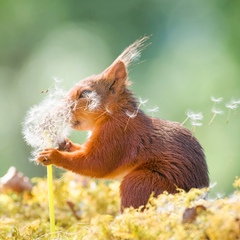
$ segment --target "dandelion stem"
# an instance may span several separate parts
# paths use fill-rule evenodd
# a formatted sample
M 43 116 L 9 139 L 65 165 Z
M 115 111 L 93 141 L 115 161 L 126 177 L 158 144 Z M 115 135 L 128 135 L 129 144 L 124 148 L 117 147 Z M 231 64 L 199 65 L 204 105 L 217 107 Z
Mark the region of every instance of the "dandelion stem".
M 50 227 L 51 237 L 52 239 L 56 237 L 55 230 L 55 223 L 54 206 L 54 202 L 53 185 L 53 176 L 52 165 L 48 165 L 47 168 L 47 175 L 48 191 L 49 209 Z

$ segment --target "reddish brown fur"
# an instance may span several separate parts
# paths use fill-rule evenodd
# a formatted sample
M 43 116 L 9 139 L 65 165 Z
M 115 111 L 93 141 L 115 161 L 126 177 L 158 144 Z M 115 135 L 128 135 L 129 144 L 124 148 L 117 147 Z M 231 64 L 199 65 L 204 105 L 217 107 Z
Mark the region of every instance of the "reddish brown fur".
M 130 55 L 133 53 L 138 54 L 138 48 L 143 46 L 144 38 L 136 42 L 128 48 L 115 60 L 113 64 L 102 73 L 83 80 L 69 91 L 69 97 L 77 103 L 73 108 L 73 117 L 71 123 L 73 128 L 77 130 L 88 130 L 93 132 L 86 142 L 82 145 L 75 144 L 68 140 L 57 149 L 47 149 L 40 153 L 38 161 L 45 165 L 52 164 L 89 177 L 110 179 L 117 178 L 123 178 L 121 184 L 120 190 L 121 194 L 121 209 L 132 206 L 136 208 L 146 204 L 153 191 L 155 197 L 165 191 L 171 193 L 175 193 L 177 187 L 187 191 L 193 188 L 200 188 L 209 186 L 208 170 L 207 166 L 202 148 L 191 132 L 177 123 L 154 118 L 148 116 L 139 109 L 139 104 L 132 94 L 127 88 L 129 84 L 127 77 L 127 66 L 131 61 Z M 85 94 L 85 89 L 96 94 L 95 98 L 89 99 Z M 94 101 L 99 103 L 93 108 L 87 107 Z

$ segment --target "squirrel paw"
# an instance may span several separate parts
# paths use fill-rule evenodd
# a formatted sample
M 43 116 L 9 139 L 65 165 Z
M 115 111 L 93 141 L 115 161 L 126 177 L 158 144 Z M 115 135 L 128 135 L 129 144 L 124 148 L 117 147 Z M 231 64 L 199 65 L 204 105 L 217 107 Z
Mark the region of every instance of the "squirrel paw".
M 63 151 L 69 152 L 73 152 L 80 149 L 81 148 L 80 145 L 76 144 L 75 144 L 70 140 L 69 139 L 65 139 L 62 143 L 59 143 L 59 145 L 58 150 Z
M 52 164 L 56 164 L 61 158 L 61 153 L 56 149 L 52 149 L 53 148 L 49 149 L 45 149 L 41 152 L 39 154 L 37 160 L 38 163 L 40 163 L 45 166 Z

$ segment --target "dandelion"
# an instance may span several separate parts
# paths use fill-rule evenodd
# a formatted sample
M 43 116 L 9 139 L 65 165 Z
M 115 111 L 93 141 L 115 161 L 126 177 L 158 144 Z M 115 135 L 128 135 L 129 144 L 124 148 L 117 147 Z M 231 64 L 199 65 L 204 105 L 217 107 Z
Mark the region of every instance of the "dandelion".
M 25 140 L 28 144 L 34 148 L 33 156 L 35 160 L 40 150 L 46 148 L 51 148 L 56 147 L 59 143 L 63 142 L 68 134 L 69 134 L 71 113 L 71 107 L 73 104 L 70 100 L 65 97 L 65 93 L 61 89 L 55 88 L 55 91 L 51 92 L 48 96 L 43 102 L 36 106 L 30 109 L 27 113 L 26 118 L 23 124 L 23 135 Z M 54 211 L 53 188 L 53 182 L 52 165 L 48 165 L 47 168 L 48 190 L 49 206 L 49 213 L 50 225 L 51 237 L 54 238 L 55 236 L 55 220 Z
M 211 111 L 212 115 L 213 115 L 211 119 L 208 124 L 209 125 L 213 122 L 214 118 L 218 115 L 222 115 L 224 112 L 223 111 L 218 109 L 214 107 L 213 107 Z

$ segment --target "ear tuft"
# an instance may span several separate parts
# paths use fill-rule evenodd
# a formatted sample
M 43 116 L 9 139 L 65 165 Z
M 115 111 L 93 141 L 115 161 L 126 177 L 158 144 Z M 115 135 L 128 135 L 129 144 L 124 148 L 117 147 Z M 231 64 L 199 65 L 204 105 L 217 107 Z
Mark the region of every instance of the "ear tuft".
M 124 50 L 121 55 L 119 55 L 115 61 L 103 72 L 103 76 L 106 82 L 107 80 L 109 87 L 109 88 L 113 93 L 117 92 L 121 92 L 123 88 L 124 88 L 132 83 L 128 81 L 127 67 L 131 64 L 132 60 L 133 61 L 140 56 L 141 51 L 146 47 L 145 42 L 149 37 L 145 36 L 140 39 L 136 41 L 131 45 Z
M 119 60 L 122 61 L 125 65 L 127 68 L 132 62 L 140 57 L 141 53 L 142 50 L 150 44 L 145 44 L 145 43 L 149 38 L 149 36 L 145 36 L 137 40 L 123 51 L 121 55 L 115 60 L 117 61 Z

